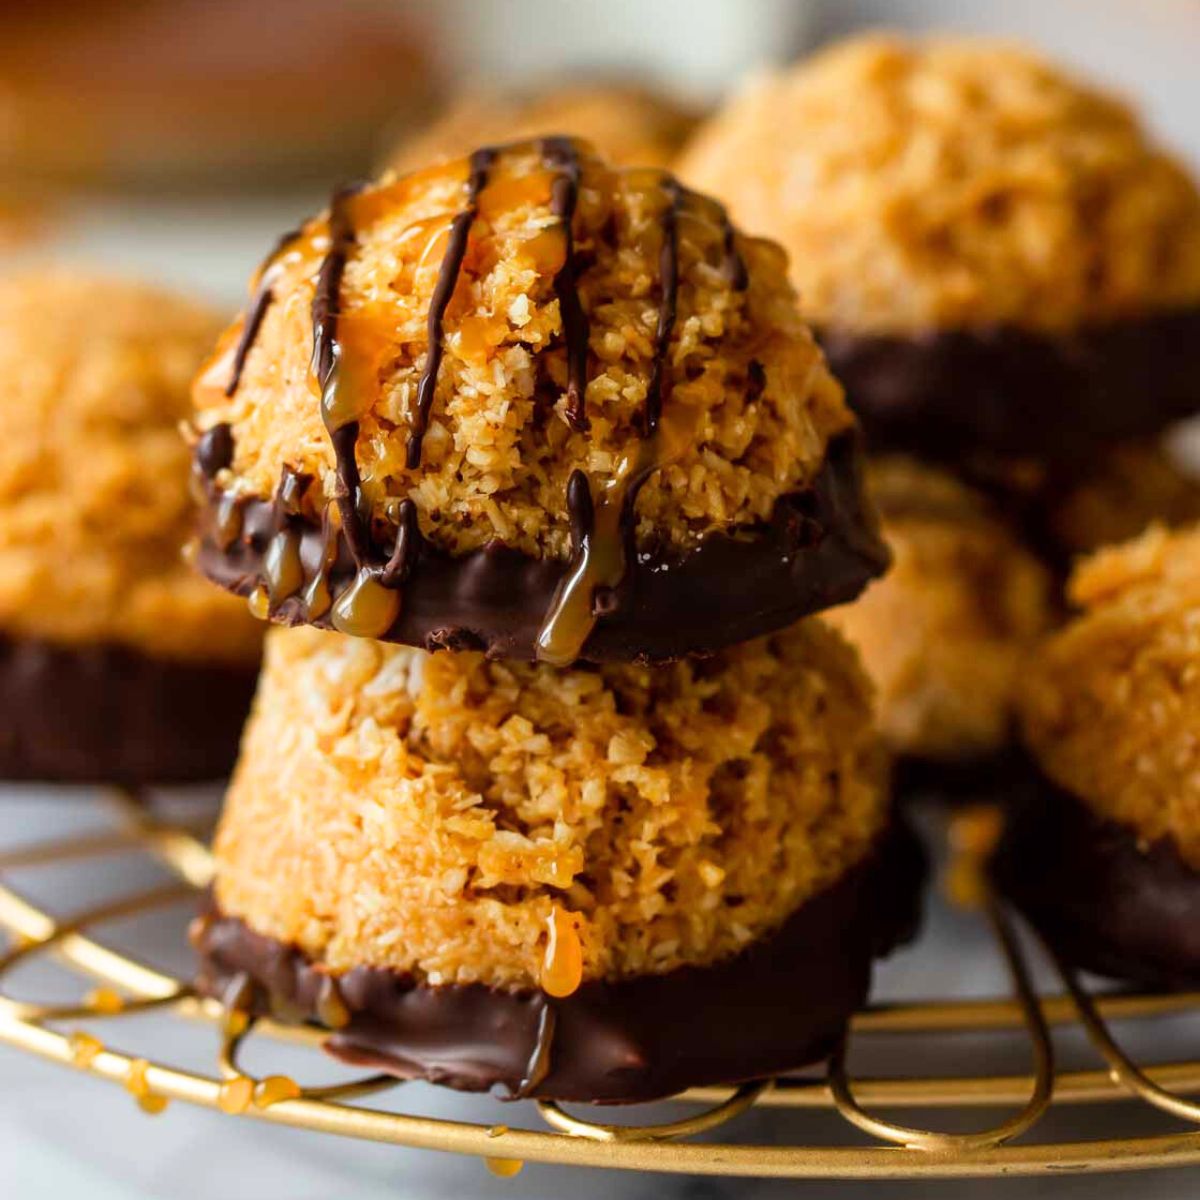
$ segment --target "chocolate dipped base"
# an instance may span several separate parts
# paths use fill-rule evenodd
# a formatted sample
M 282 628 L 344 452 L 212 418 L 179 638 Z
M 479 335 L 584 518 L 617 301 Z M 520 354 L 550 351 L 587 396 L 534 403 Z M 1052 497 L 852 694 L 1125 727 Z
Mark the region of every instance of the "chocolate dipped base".
M 156 659 L 116 645 L 61 646 L 34 639 L 0 638 L 0 778 L 22 781 L 137 785 L 204 781 L 226 776 L 236 756 L 241 730 L 254 692 L 257 673 L 243 669 L 189 664 Z
M 1186 863 L 1169 837 L 1145 846 L 1131 829 L 1093 814 L 1084 804 L 1039 774 L 1013 809 L 991 869 L 998 886 L 1069 965 L 1095 973 L 1156 988 L 1185 989 L 1200 987 L 1200 873 Z
M 605 605 L 579 656 L 588 661 L 664 661 L 714 650 L 786 627 L 805 615 L 854 599 L 871 579 L 881 574 L 890 559 L 862 490 L 857 433 L 849 432 L 831 440 L 823 466 L 811 490 L 781 496 L 768 522 L 727 535 L 711 534 L 688 554 L 646 549 L 628 553 L 625 579 Z M 379 577 L 400 593 L 399 616 L 377 638 L 431 649 L 484 650 L 492 657 L 534 660 L 543 622 L 571 568 L 566 560 L 532 558 L 497 543 L 455 558 L 421 538 L 414 521 L 407 527 L 403 578 Z M 197 565 L 208 578 L 243 597 L 266 585 L 266 556 L 271 540 L 285 529 L 299 537 L 299 558 L 306 585 L 320 573 L 325 554 L 324 530 L 288 513 L 278 500 L 248 499 L 235 504 L 237 536 L 226 538 L 231 509 L 211 479 L 232 453 L 231 445 L 218 457 L 197 454 L 198 472 L 207 487 L 207 503 L 203 511 Z M 329 612 L 312 619 L 300 591 L 271 606 L 271 620 L 290 625 L 309 623 L 331 629 Z M 357 571 L 343 537 L 339 537 L 337 557 L 328 571 L 328 591 L 335 599 L 352 586 Z
M 802 906 L 778 931 L 729 960 L 611 983 L 587 982 L 565 999 L 552 999 L 539 990 L 513 994 L 480 985 L 427 986 L 389 969 L 357 967 L 334 979 L 295 948 L 254 932 L 239 919 L 214 912 L 201 918 L 192 935 L 202 961 L 197 987 L 207 995 L 226 997 L 249 983 L 256 1011 L 320 1023 L 332 1012 L 341 1017 L 324 1047 L 341 1061 L 470 1091 L 495 1090 L 505 1098 L 541 1097 L 567 1101 L 614 1103 L 652 1101 L 694 1086 L 733 1083 L 792 1070 L 828 1056 L 843 1035 L 848 1018 L 867 996 L 873 957 L 884 954 L 915 932 L 925 860 L 913 835 L 897 827 L 840 880 Z
M 1054 460 L 1079 452 L 1082 446 L 1152 434 L 1200 409 L 1200 307 L 1192 307 L 1050 335 L 1003 325 L 969 330 L 938 330 L 914 336 L 857 334 L 829 328 L 817 332 L 834 373 L 842 381 L 873 451 L 907 450 L 928 457 L 954 460 L 968 448 Z

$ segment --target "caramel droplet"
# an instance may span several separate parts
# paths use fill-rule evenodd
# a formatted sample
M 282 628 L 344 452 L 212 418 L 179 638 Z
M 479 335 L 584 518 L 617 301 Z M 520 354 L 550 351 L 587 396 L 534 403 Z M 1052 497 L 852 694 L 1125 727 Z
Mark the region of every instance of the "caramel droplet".
M 76 1031 L 70 1035 L 68 1041 L 73 1063 L 82 1068 L 88 1067 L 104 1049 L 103 1043 L 92 1035 L 82 1031 Z
M 353 582 L 342 594 L 333 606 L 331 621 L 335 629 L 347 635 L 368 638 L 381 638 L 391 627 L 400 613 L 401 599 L 399 591 L 384 587 L 374 572 L 364 567 L 358 572 Z
M 322 983 L 317 997 L 316 1010 L 319 1020 L 331 1029 L 341 1029 L 349 1023 L 351 1014 L 341 995 L 337 982 L 332 976 L 326 976 Z
M 219 1087 L 217 1101 L 218 1109 L 229 1115 L 238 1115 L 247 1111 L 253 1099 L 255 1083 L 249 1076 L 239 1075 L 223 1082 Z
M 242 509 L 237 496 L 229 492 L 225 492 L 218 503 L 214 517 L 213 529 L 218 546 L 224 551 L 241 535 L 243 520 Z
M 141 1110 L 149 1115 L 158 1115 L 166 1109 L 168 1102 L 168 1097 L 152 1093 L 146 1077 L 149 1065 L 146 1059 L 136 1059 L 131 1063 L 124 1082 L 125 1089 L 135 1098 Z
M 509 1158 L 487 1157 L 485 1161 L 488 1170 L 495 1176 L 502 1178 L 512 1178 L 519 1174 L 524 1165 L 522 1160 Z
M 487 1138 L 498 1138 L 510 1131 L 508 1125 L 498 1124 L 488 1128 L 487 1133 Z
M 149 1065 L 147 1059 L 135 1059 L 130 1063 L 124 1082 L 125 1089 L 136 1098 L 141 1098 L 149 1094 L 149 1086 L 147 1082 L 146 1075 Z
M 269 617 L 270 609 L 270 597 L 266 588 L 259 585 L 248 595 L 247 602 L 249 610 L 254 617 L 260 620 L 265 620 Z
M 124 1000 L 117 992 L 110 988 L 104 987 L 99 987 L 89 991 L 84 998 L 84 1003 L 98 1013 L 106 1015 L 111 1015 L 121 1012 L 124 1007 Z
M 332 598 L 327 579 L 326 568 L 322 568 L 310 582 L 303 592 L 302 597 L 306 619 L 311 622 L 317 620 L 328 612 L 332 604 Z
M 280 1102 L 298 1099 L 301 1095 L 301 1089 L 293 1079 L 284 1075 L 270 1075 L 261 1081 L 255 1090 L 253 1102 L 258 1109 L 265 1109 Z
M 223 1024 L 225 1034 L 231 1038 L 239 1038 L 246 1032 L 250 1022 L 250 1017 L 248 1011 L 237 1009 L 226 1011 Z
M 573 916 L 555 905 L 548 919 L 548 940 L 542 968 L 540 983 L 543 991 L 552 997 L 561 998 L 571 995 L 578 989 L 582 981 L 583 965 L 582 945 Z
M 295 530 L 281 530 L 272 537 L 264 557 L 263 568 L 271 604 L 276 605 L 299 591 L 304 582 L 304 574 L 299 551 L 299 538 Z

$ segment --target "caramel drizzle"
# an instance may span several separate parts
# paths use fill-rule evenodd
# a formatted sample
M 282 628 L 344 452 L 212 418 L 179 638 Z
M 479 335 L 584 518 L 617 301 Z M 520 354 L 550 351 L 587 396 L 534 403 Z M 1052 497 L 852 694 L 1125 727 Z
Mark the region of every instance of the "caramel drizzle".
M 416 407 L 406 449 L 406 464 L 409 471 L 420 468 L 424 438 L 428 425 L 444 351 L 444 316 L 458 282 L 471 228 L 476 218 L 480 193 L 486 186 L 490 170 L 497 156 L 496 148 L 485 147 L 474 152 L 469 161 L 466 207 L 454 217 L 451 223 L 446 247 L 431 300 L 427 323 L 428 349 L 426 363 L 418 384 Z
M 225 388 L 226 397 L 232 398 L 238 389 L 248 356 L 256 341 L 266 314 L 274 300 L 272 270 L 281 256 L 303 233 L 299 230 L 291 230 L 280 237 L 275 246 L 260 268 L 258 285 L 247 311 L 242 330 L 233 356 L 230 378 Z
M 554 666 L 567 666 L 578 658 L 600 615 L 615 610 L 620 601 L 618 590 L 626 577 L 633 551 L 634 511 L 639 491 L 651 474 L 678 455 L 685 439 L 683 429 L 668 429 L 661 424 L 666 360 L 677 317 L 678 297 L 678 218 L 686 190 L 668 174 L 662 184 L 668 200 L 662 215 L 662 244 L 659 260 L 662 297 L 657 322 L 654 359 L 643 418 L 644 436 L 634 455 L 625 457 L 597 497 L 585 472 L 574 470 L 568 481 L 566 499 L 571 525 L 571 562 L 538 635 L 537 658 Z
M 337 381 L 337 369 L 341 353 L 337 338 L 338 314 L 341 283 L 350 250 L 355 243 L 355 233 L 349 209 L 351 200 L 361 191 L 361 185 L 354 185 L 337 191 L 331 203 L 329 222 L 329 249 L 320 267 L 312 305 L 313 343 L 312 370 L 321 394 L 322 415 L 334 449 L 337 481 L 335 499 L 350 552 L 356 564 L 361 567 L 370 555 L 370 537 L 359 511 L 361 481 L 355 454 L 359 425 L 357 420 L 341 421 L 331 412 Z
M 552 212 L 562 221 L 565 241 L 565 259 L 554 279 L 554 290 L 558 299 L 566 350 L 568 378 L 565 412 L 568 423 L 576 432 L 585 432 L 589 425 L 585 410 L 589 324 L 579 296 L 575 271 L 573 221 L 578 201 L 580 166 L 577 148 L 571 139 L 564 137 L 549 137 L 541 141 L 543 163 L 559 172 L 552 185 L 551 200 Z

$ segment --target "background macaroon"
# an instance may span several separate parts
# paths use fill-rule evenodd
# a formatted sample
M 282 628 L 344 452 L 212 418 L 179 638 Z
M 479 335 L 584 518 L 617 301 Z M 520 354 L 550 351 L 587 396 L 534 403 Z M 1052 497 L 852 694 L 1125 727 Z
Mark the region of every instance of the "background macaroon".
M 0 695 L 6 717 L 0 741 L 0 776 L 64 781 L 161 782 L 221 777 L 231 767 L 257 669 L 262 635 L 242 606 L 212 589 L 185 564 L 181 553 L 192 531 L 188 449 L 178 428 L 189 411 L 189 383 L 220 323 L 216 314 L 183 298 L 140 284 L 70 272 L 37 270 L 0 280 L 0 359 L 7 385 L 0 414 Z
M 746 228 L 778 239 L 789 253 L 791 279 L 876 454 L 900 452 L 958 475 L 977 493 L 965 506 L 1008 524 L 1006 557 L 1037 555 L 1059 576 L 1074 555 L 1137 533 L 1154 519 L 1188 520 L 1200 511 L 1200 486 L 1155 444 L 1164 426 L 1199 409 L 1200 195 L 1180 165 L 1150 141 L 1129 108 L 1022 47 L 996 40 L 868 34 L 840 44 L 745 90 L 700 129 L 677 166 L 686 181 L 713 189 Z M 993 730 L 1011 725 L 1012 702 L 929 648 L 928 632 L 947 622 L 946 596 L 978 627 L 992 625 L 991 645 L 1015 663 L 1037 622 L 1025 621 L 1009 643 L 967 554 L 942 553 L 937 574 L 949 587 L 907 588 L 902 569 L 871 589 L 870 611 L 909 614 L 890 625 L 901 646 L 881 647 L 865 612 L 856 621 L 869 668 L 882 685 L 883 719 L 902 755 L 925 759 L 929 743 L 920 736 L 950 710 L 965 728 L 957 747 L 942 746 L 937 757 L 956 762 L 1003 747 L 964 726 L 989 696 Z M 924 713 L 911 687 L 901 701 L 893 681 L 898 661 L 925 662 Z M 925 544 L 951 544 L 961 532 L 961 512 L 936 533 L 937 517 L 923 519 Z M 922 485 L 912 472 L 887 484 L 891 495 L 906 486 L 914 499 L 942 485 Z M 899 557 L 912 550 L 913 527 L 887 529 Z

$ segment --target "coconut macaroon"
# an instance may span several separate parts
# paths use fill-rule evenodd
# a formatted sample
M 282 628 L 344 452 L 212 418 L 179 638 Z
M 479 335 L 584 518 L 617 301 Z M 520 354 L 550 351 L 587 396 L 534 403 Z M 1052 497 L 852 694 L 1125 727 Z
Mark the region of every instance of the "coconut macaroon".
M 1069 962 L 1108 974 L 1158 984 L 1196 985 L 1200 980 L 1200 645 L 1200 526 L 1171 534 L 1157 527 L 1133 542 L 1101 551 L 1076 570 L 1069 592 L 1081 613 L 1043 645 L 1028 667 L 1020 699 L 1025 738 L 1040 773 L 1040 786 L 1015 821 L 999 859 L 999 873 L 1004 885 Z
M 219 324 L 214 314 L 179 297 L 143 285 L 45 269 L 0 280 L 0 363 L 7 389 L 0 410 L 0 700 L 6 717 L 0 739 L 0 777 L 138 781 L 217 777 L 232 765 L 240 724 L 249 704 L 261 641 L 259 628 L 242 607 L 195 575 L 180 558 L 193 521 L 188 491 L 188 451 L 178 427 L 189 411 L 189 384 Z
M 793 280 L 874 443 L 926 450 L 936 443 L 955 456 L 965 443 L 1042 455 L 1082 440 L 1147 434 L 1200 405 L 1196 379 L 1200 349 L 1200 195 L 1180 165 L 1150 142 L 1130 109 L 1019 46 L 985 39 L 907 38 L 874 33 L 842 44 L 748 90 L 702 128 L 678 165 L 683 179 L 720 196 L 743 227 L 778 239 L 790 255 Z
M 866 990 L 871 956 L 894 943 L 912 923 L 916 874 L 911 850 L 889 833 L 883 755 L 871 725 L 870 688 L 848 646 L 813 620 L 707 658 L 654 667 L 621 664 L 567 670 L 487 659 L 479 653 L 438 654 L 308 629 L 272 632 L 262 684 L 216 842 L 215 911 L 196 926 L 204 990 L 218 994 L 245 973 L 258 990 L 256 1003 L 334 1027 L 329 1047 L 338 1056 L 472 1090 L 501 1085 L 509 1094 L 610 1101 L 644 1099 L 690 1086 L 772 1074 L 826 1054 Z M 754 1022 L 730 1020 L 735 1005 L 755 1014 Z
M 1048 572 L 991 511 L 984 499 L 947 474 L 895 455 L 872 462 L 867 475 L 870 492 L 880 512 L 882 533 L 893 554 L 892 569 L 852 604 L 829 611 L 825 618 L 856 646 L 878 691 L 878 723 L 892 750 L 910 765 L 922 764 L 932 770 L 915 772 L 926 783 L 941 775 L 985 777 L 994 759 L 1007 751 L 1012 737 L 1015 690 L 1029 646 L 1048 628 L 1052 614 Z
M 568 132 L 587 141 L 616 166 L 668 168 L 697 123 L 697 116 L 671 97 L 640 86 L 616 83 L 553 84 L 529 92 L 473 91 L 459 97 L 425 127 L 399 141 L 386 155 L 385 166 L 402 173 L 421 169 L 435 162 L 468 154 L 477 146 Z
M 430 647 L 474 648 L 565 665 L 577 659 L 670 658 L 761 634 L 856 594 L 886 561 L 858 486 L 853 419 L 798 309 L 779 247 L 737 234 L 717 202 L 688 191 L 662 171 L 614 170 L 577 141 L 548 138 L 478 151 L 468 158 L 337 195 L 330 210 L 287 239 L 259 273 L 248 312 L 226 335 L 197 385 L 197 466 L 209 509 L 198 561 L 204 571 L 279 622 L 328 625 L 343 632 Z

